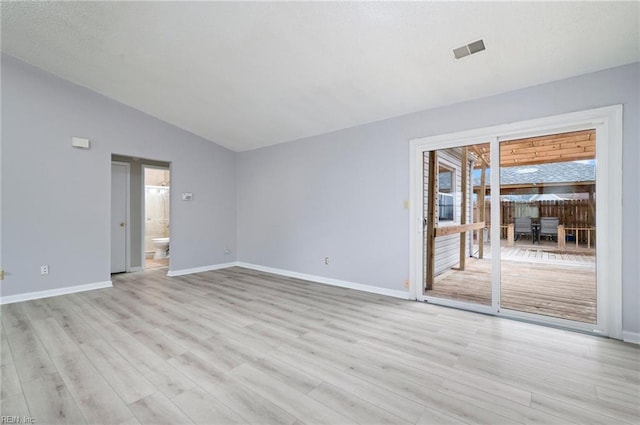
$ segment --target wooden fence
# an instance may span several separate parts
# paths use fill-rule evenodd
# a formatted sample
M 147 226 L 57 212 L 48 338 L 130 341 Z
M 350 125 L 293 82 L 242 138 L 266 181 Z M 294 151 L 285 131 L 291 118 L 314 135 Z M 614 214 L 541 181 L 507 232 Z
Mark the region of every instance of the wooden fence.
M 588 199 L 580 200 L 541 201 L 525 202 L 502 201 L 500 206 L 501 210 L 501 238 L 507 238 L 506 227 L 509 223 L 513 223 L 515 218 L 520 216 L 559 217 L 559 223 L 564 225 L 567 229 L 567 233 L 571 234 L 571 228 L 590 228 L 595 227 L 595 202 L 592 206 Z M 491 223 L 491 204 L 489 200 L 485 201 L 485 221 L 489 227 Z M 586 242 L 587 236 L 586 232 L 578 232 L 579 242 Z M 477 205 L 474 204 L 474 217 L 478 217 L 478 212 Z

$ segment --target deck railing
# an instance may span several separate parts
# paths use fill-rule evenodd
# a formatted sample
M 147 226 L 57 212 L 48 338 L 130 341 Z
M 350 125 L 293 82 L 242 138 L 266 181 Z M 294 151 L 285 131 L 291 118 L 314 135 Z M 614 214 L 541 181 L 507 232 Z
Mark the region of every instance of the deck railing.
M 595 243 L 595 209 L 588 199 L 574 200 L 545 201 L 523 202 L 503 201 L 500 203 L 501 215 L 501 239 L 508 239 L 507 228 L 508 224 L 513 223 L 515 218 L 519 216 L 516 212 L 521 211 L 528 210 L 537 212 L 538 217 L 558 217 L 560 224 L 564 225 L 565 232 L 569 243 L 586 244 L 590 247 Z M 487 227 L 490 227 L 491 207 L 491 202 L 487 199 L 485 203 L 485 215 Z M 478 212 L 477 205 L 474 204 L 474 217 L 478 217 Z

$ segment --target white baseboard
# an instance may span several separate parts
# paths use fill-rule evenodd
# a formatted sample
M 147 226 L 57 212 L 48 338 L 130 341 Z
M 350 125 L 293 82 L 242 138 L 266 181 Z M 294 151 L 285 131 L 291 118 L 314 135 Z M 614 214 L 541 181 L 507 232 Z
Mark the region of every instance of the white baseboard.
M 168 271 L 167 276 L 173 277 L 233 267 L 240 267 L 299 279 L 324 284 L 362 291 L 372 293 L 404 299 L 411 299 L 408 291 L 395 290 L 357 283 L 307 274 L 252 264 L 244 262 L 230 262 L 219 264 L 199 267 L 172 271 Z
M 622 338 L 624 342 L 640 345 L 640 333 L 627 331 L 623 331 L 622 334 Z
M 191 274 L 221 269 L 238 266 L 238 262 L 231 262 L 225 263 L 205 266 L 193 268 L 178 270 L 170 270 L 167 272 L 167 276 L 172 277 Z
M 395 290 L 357 283 L 330 278 L 279 269 L 242 262 L 237 262 L 235 265 L 240 267 L 299 279 L 324 284 L 362 291 L 372 293 L 404 299 L 411 299 L 408 291 Z
M 0 297 L 0 304 L 2 305 L 37 299 L 46 298 L 74 293 L 106 288 L 113 286 L 111 281 L 105 281 L 103 282 L 99 282 L 74 286 L 41 291 L 13 295 Z
M 134 266 L 129 268 L 128 272 L 138 272 L 143 270 L 143 267 L 141 266 Z

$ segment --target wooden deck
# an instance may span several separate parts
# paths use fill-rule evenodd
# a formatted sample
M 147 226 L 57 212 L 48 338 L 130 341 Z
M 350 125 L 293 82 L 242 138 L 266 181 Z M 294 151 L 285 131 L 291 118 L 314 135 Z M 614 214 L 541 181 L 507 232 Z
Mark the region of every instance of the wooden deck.
M 588 323 L 596 323 L 596 287 L 595 256 L 586 251 L 582 252 L 555 252 L 542 246 L 528 244 L 509 248 L 502 248 L 501 276 L 502 274 L 500 303 L 502 308 L 578 321 Z M 437 277 L 434 284 L 434 289 L 427 291 L 427 295 L 485 305 L 491 305 L 491 258 L 481 260 L 469 258 L 464 271 L 451 270 Z

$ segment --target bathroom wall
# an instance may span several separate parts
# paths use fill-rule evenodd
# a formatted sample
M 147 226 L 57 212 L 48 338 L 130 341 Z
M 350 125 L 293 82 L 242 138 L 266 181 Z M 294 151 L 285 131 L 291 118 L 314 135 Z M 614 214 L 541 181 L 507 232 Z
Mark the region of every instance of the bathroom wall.
M 145 168 L 145 185 L 150 186 L 170 186 L 170 173 L 168 169 L 150 168 Z

